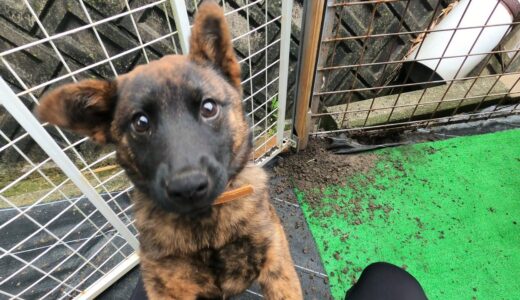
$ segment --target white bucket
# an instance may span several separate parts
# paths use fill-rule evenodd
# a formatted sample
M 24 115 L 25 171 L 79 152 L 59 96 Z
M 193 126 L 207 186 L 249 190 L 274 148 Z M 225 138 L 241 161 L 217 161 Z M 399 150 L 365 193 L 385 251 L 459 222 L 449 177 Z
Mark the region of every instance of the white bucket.
M 434 72 L 444 80 L 466 77 L 486 56 L 486 54 L 476 55 L 470 54 L 486 53 L 493 50 L 510 30 L 514 18 L 511 6 L 519 6 L 519 0 L 510 1 L 496 0 L 461 0 L 452 10 L 433 30 L 438 31 L 427 34 L 421 45 L 406 59 L 410 61 L 419 60 L 414 64 L 422 64 Z M 417 82 L 426 81 L 424 74 L 412 74 L 419 72 L 424 73 L 424 67 L 413 68 L 410 75 L 412 80 Z M 422 78 L 422 80 L 416 81 L 413 77 Z

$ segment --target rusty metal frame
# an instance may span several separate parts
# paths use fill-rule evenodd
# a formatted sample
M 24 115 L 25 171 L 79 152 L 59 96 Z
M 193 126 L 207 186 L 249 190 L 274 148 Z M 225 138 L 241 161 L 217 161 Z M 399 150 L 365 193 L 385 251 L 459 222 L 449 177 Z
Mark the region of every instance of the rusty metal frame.
M 501 24 L 488 24 L 489 17 L 484 26 L 470 26 L 445 29 L 437 29 L 433 26 L 442 10 L 441 0 L 432 5 L 432 13 L 425 25 L 424 30 L 410 29 L 403 24 L 412 0 L 342 1 L 328 0 L 325 7 L 323 1 L 311 1 L 307 4 L 300 62 L 300 73 L 298 79 L 297 105 L 294 120 L 294 129 L 297 139 L 298 149 L 305 149 L 309 135 L 316 135 L 357 130 L 384 129 L 401 125 L 425 127 L 436 124 L 458 122 L 469 119 L 457 117 L 463 106 L 470 102 L 474 107 L 469 113 L 472 119 L 491 118 L 505 113 L 497 109 L 504 104 L 512 97 L 519 98 L 520 72 L 518 68 L 520 58 L 518 46 L 509 49 L 497 48 L 484 53 L 471 53 L 477 41 L 471 45 L 470 55 L 446 55 L 447 47 L 438 59 L 455 58 L 463 58 L 464 63 L 470 56 L 487 55 L 481 64 L 471 74 L 461 78 L 437 80 L 430 76 L 429 84 L 445 84 L 445 88 L 437 101 L 425 100 L 429 87 L 422 82 L 407 82 L 410 76 L 409 71 L 404 74 L 404 83 L 385 83 L 381 77 L 371 86 L 356 86 L 357 81 L 353 81 L 347 88 L 341 89 L 326 90 L 327 84 L 330 80 L 332 71 L 347 69 L 355 79 L 363 68 L 378 67 L 386 69 L 390 65 L 396 66 L 408 61 L 405 57 L 399 59 L 369 60 L 365 58 L 366 51 L 371 45 L 370 40 L 398 36 L 414 36 L 436 32 L 452 31 L 452 39 L 458 29 L 480 29 L 477 40 L 481 35 L 485 28 L 506 25 L 513 27 L 512 32 L 518 32 L 518 20 Z M 403 1 L 404 10 L 399 13 L 399 29 L 394 32 L 371 33 L 378 6 L 389 4 Z M 340 23 L 345 11 L 355 6 L 363 6 L 372 11 L 365 21 L 366 31 L 358 35 L 344 36 L 340 35 Z M 347 41 L 357 41 L 362 45 L 356 60 L 342 65 L 334 65 L 338 44 Z M 494 56 L 509 55 L 509 62 L 502 65 L 503 71 L 493 75 L 485 73 L 486 66 Z M 321 98 L 331 95 L 339 96 L 345 110 L 327 112 Z M 368 107 L 359 108 L 351 108 L 353 101 L 352 96 L 354 92 L 369 92 L 377 94 L 365 100 Z M 326 116 L 336 117 L 340 129 L 318 131 L 319 119 Z M 421 88 L 418 101 L 413 103 L 401 103 L 400 99 L 405 89 L 414 89 Z M 394 89 L 391 94 L 397 97 L 383 107 L 377 104 L 379 91 Z M 373 113 L 382 110 L 389 111 L 385 122 L 376 125 L 370 124 L 369 119 Z M 363 114 L 364 121 L 355 127 L 345 127 L 345 121 L 350 114 Z M 462 97 L 453 97 L 450 93 L 455 84 L 467 82 L 469 86 Z M 514 76 L 508 90 L 496 92 L 495 88 L 504 76 Z M 409 109 L 413 112 L 402 121 L 393 121 L 395 109 Z M 475 90 L 480 80 L 485 80 L 491 84 L 486 93 L 475 95 Z M 490 112 L 483 113 L 479 111 L 490 97 L 494 97 L 495 108 Z M 417 118 L 418 109 L 426 105 L 432 105 L 433 109 L 426 117 Z M 447 117 L 438 113 L 443 104 L 449 104 L 454 106 Z M 507 114 L 520 114 L 520 103 L 511 107 Z M 501 2 L 497 1 L 492 13 L 496 10 Z M 418 59 L 412 62 L 413 65 L 422 60 Z M 462 65 L 458 68 L 457 76 L 461 70 Z M 321 31 L 315 29 L 319 24 Z M 439 67 L 440 61 L 434 71 Z M 422 43 L 417 46 L 422 47 Z

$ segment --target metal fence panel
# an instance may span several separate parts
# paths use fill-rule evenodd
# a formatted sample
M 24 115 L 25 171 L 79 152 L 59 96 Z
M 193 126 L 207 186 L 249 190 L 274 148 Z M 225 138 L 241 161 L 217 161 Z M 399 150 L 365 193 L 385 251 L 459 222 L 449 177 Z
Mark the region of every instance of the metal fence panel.
M 458 1 L 428 0 L 353 1 L 330 0 L 326 4 L 314 89 L 312 94 L 310 134 L 317 134 L 407 126 L 419 127 L 515 114 L 520 112 L 518 100 L 520 74 L 518 51 L 519 28 L 513 11 L 500 1 L 462 0 Z M 482 45 L 492 39 L 499 39 L 505 34 L 498 45 Z M 445 69 L 453 69 L 447 74 Z
M 198 1 L 171 1 L 165 0 L 100 2 L 87 0 L 71 1 L 31 1 L 15 2 L 8 0 L 7 10 L 25 32 L 12 30 L 12 25 L 1 27 L 12 33 L 6 41 L 0 40 L 0 125 L 0 155 L 2 167 L 0 171 L 0 231 L 3 237 L 0 247 L 0 298 L 27 299 L 43 298 L 64 299 L 92 299 L 138 263 L 136 251 L 138 233 L 135 227 L 129 193 L 133 187 L 117 164 L 113 147 L 98 147 L 87 139 L 46 124 L 39 124 L 30 112 L 44 92 L 58 85 L 91 77 L 110 78 L 129 71 L 136 65 L 149 62 L 164 55 L 187 51 L 190 26 Z M 225 13 L 232 30 L 233 40 L 243 73 L 244 102 L 254 135 L 254 163 L 263 164 L 285 147 L 285 119 L 292 1 L 252 1 L 223 1 Z

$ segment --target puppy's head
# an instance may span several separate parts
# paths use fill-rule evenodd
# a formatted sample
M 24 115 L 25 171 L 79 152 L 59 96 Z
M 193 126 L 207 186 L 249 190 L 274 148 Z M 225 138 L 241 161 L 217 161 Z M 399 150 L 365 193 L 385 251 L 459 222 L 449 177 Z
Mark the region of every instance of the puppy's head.
M 37 114 L 41 120 L 87 135 L 99 143 L 115 143 L 118 160 L 137 188 L 166 210 L 182 214 L 193 214 L 209 210 L 216 197 L 223 192 L 227 184 L 243 167 L 248 160 L 251 149 L 250 133 L 243 112 L 241 97 L 240 68 L 235 57 L 228 28 L 222 11 L 216 3 L 206 1 L 200 8 L 192 32 L 189 56 L 168 56 L 135 69 L 113 81 L 87 80 L 62 86 L 46 94 L 37 109 Z

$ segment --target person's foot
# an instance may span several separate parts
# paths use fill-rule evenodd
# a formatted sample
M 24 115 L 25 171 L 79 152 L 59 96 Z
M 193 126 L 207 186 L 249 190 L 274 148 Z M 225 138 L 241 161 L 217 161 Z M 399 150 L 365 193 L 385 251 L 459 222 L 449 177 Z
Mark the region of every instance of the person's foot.
M 370 265 L 365 268 L 356 284 L 349 289 L 344 297 L 347 300 L 428 300 L 419 282 L 410 274 L 401 268 L 391 264 L 383 262 L 378 262 Z

